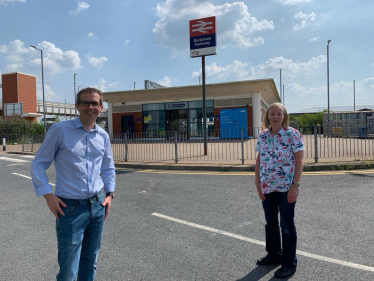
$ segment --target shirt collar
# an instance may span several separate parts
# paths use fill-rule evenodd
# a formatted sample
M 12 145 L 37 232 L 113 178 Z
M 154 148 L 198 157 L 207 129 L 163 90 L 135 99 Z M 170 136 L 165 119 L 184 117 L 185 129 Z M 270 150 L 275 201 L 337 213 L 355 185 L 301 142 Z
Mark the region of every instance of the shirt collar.
M 285 131 L 285 128 L 282 127 L 277 134 L 278 135 L 283 136 Z M 271 132 L 269 128 L 267 132 L 268 134 L 269 135 L 271 136 Z
M 74 122 L 76 129 L 80 128 L 84 128 L 86 131 L 86 129 L 81 122 L 78 116 L 75 120 L 74 118 Z M 92 130 L 90 131 L 98 131 L 96 123 L 95 124 Z

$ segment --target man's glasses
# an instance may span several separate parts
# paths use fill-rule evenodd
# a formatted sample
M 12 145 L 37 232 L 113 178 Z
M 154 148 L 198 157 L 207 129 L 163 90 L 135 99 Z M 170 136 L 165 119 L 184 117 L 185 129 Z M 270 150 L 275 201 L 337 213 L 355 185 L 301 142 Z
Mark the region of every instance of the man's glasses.
M 96 101 L 80 101 L 79 104 L 84 107 L 89 107 L 89 105 L 92 105 L 93 108 L 96 108 L 100 106 L 100 103 Z

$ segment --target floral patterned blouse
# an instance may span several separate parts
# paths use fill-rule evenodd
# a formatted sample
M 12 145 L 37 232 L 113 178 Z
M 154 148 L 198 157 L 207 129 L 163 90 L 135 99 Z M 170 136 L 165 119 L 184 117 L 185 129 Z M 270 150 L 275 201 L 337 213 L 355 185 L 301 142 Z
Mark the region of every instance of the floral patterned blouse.
M 293 179 L 296 162 L 295 160 L 294 153 L 300 151 L 304 150 L 304 145 L 302 140 L 302 136 L 299 131 L 291 127 L 286 128 L 282 128 L 276 135 L 272 136 L 269 129 L 262 131 L 259 136 L 256 147 L 256 151 L 260 153 L 260 159 L 259 174 L 262 192 L 264 195 L 272 192 L 287 192 L 291 185 Z

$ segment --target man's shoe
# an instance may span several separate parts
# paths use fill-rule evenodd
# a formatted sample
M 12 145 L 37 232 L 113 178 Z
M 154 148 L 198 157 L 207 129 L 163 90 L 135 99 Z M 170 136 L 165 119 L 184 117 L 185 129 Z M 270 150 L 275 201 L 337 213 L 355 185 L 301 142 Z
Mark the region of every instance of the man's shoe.
M 296 272 L 296 268 L 290 268 L 283 267 L 279 268 L 276 272 L 275 270 L 274 276 L 278 278 L 286 278 L 292 275 Z
M 281 264 L 281 258 L 276 259 L 272 259 L 268 256 L 265 256 L 264 258 L 257 260 L 256 264 L 259 265 L 277 265 Z

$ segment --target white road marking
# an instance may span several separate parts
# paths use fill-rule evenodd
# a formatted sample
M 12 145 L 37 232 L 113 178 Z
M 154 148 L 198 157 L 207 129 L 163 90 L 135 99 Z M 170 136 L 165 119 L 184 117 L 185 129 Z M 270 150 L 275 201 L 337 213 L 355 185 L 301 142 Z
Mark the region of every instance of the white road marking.
M 24 165 L 22 164 L 8 164 L 10 165 L 5 165 L 9 167 L 10 166 L 15 166 Z
M 13 162 L 22 163 L 31 162 L 29 161 L 20 159 L 5 157 L 0 157 L 0 160 L 3 160 Z
M 31 180 L 31 177 L 24 175 L 16 173 L 13 173 L 11 174 L 15 175 L 26 178 Z M 54 186 L 56 185 L 52 183 L 48 183 L 52 186 Z
M 152 213 L 152 215 L 161 218 L 182 224 L 192 227 L 208 231 L 226 236 L 263 246 L 265 246 L 265 242 L 259 240 L 253 239 L 243 236 L 220 230 L 186 221 L 175 218 L 165 215 L 157 213 Z M 297 254 L 303 256 L 315 259 L 332 263 L 344 266 L 362 270 L 372 272 L 374 272 L 374 267 L 353 263 L 341 260 L 331 258 L 302 251 L 297 250 Z
M 21 155 L 18 157 L 27 158 L 35 158 L 35 155 Z

